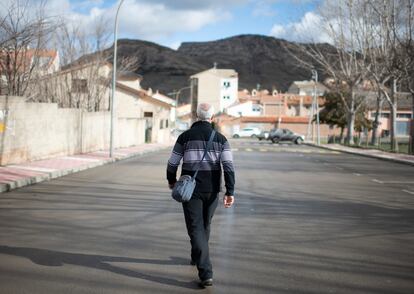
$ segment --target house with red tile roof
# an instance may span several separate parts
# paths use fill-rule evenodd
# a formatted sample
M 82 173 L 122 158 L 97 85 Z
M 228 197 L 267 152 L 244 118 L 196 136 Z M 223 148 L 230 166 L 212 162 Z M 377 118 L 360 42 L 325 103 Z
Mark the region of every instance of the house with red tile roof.
M 42 76 L 57 72 L 60 68 L 60 62 L 59 55 L 57 50 L 35 49 L 21 49 L 18 51 L 10 50 L 6 48 L 2 48 L 0 51 L 0 95 L 8 94 L 10 91 L 11 83 L 16 83 L 25 88 L 32 81 Z

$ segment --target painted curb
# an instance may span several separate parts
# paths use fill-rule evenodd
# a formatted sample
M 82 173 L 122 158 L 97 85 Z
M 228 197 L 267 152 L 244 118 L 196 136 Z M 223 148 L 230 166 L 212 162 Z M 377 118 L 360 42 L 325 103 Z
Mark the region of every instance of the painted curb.
M 136 152 L 122 156 L 118 156 L 112 159 L 106 159 L 98 162 L 90 163 L 80 166 L 63 170 L 59 170 L 51 172 L 36 176 L 20 179 L 18 180 L 0 184 L 0 193 L 7 192 L 19 188 L 39 183 L 71 174 L 105 165 L 141 156 L 149 153 L 153 153 L 159 151 L 169 148 L 171 146 L 163 146 L 161 147 L 157 147 L 152 149 L 144 150 Z
M 371 154 L 354 152 L 349 150 L 345 150 L 333 148 L 325 146 L 319 146 L 315 144 L 309 143 L 304 143 L 304 144 L 318 148 L 334 151 L 350 154 L 354 155 L 358 155 L 364 157 L 373 158 L 391 162 L 404 164 L 414 166 L 414 162 L 407 161 L 402 159 L 385 157 L 380 156 Z

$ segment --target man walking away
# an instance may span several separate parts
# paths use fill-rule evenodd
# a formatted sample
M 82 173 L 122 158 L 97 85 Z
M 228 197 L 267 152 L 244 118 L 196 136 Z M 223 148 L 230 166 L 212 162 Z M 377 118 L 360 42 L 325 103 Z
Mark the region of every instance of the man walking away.
M 210 227 L 211 221 L 218 203 L 218 196 L 221 185 L 221 175 L 223 167 L 226 191 L 223 200 L 224 207 L 228 208 L 232 206 L 234 202 L 234 191 L 235 177 L 231 149 L 227 139 L 221 134 L 217 132 L 210 147 L 203 161 L 199 164 L 213 129 L 211 123 L 214 110 L 210 104 L 203 103 L 198 105 L 197 112 L 198 121 L 193 124 L 190 129 L 181 134 L 177 139 L 167 166 L 167 179 L 169 184 L 169 188 L 172 189 L 177 180 L 176 179 L 177 170 L 181 160 L 183 158 L 182 171 L 182 175 L 188 175 L 193 176 L 197 168 L 200 168 L 196 178 L 196 186 L 190 201 L 182 203 L 187 230 L 191 243 L 191 264 L 196 265 L 199 273 L 200 283 L 201 287 L 211 286 L 213 282 L 213 275 L 212 266 L 209 255 L 209 247 L 208 243 L 210 234 Z

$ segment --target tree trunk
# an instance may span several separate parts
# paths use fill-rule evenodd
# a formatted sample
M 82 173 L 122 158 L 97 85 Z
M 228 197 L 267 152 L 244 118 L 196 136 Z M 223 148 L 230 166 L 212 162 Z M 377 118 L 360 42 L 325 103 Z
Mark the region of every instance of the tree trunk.
M 379 118 L 381 102 L 381 92 L 379 89 L 378 93 L 376 107 L 375 117 L 374 119 L 372 132 L 371 143 L 373 145 L 377 145 L 377 137 L 379 122 Z
M 411 116 L 410 133 L 410 140 L 409 153 L 414 155 L 414 92 L 412 92 L 412 111 Z
M 340 138 L 339 139 L 339 143 L 342 144 L 343 142 L 344 128 L 345 127 L 341 127 Z
M 355 111 L 353 110 L 348 113 L 347 129 L 346 142 L 344 142 L 348 145 L 352 145 L 354 144 L 354 140 L 353 136 L 354 132 L 353 133 L 355 122 Z
M 390 128 L 391 150 L 395 152 L 398 152 L 398 146 L 396 130 L 397 129 L 396 125 L 397 111 L 397 107 L 396 86 L 396 80 L 394 79 L 393 85 L 391 93 L 391 100 L 392 102 L 390 106 L 390 117 L 391 121 Z
M 347 131 L 346 142 L 344 142 L 348 145 L 352 145 L 354 144 L 354 140 L 353 136 L 354 132 L 355 118 L 356 114 L 355 107 L 355 94 L 352 88 L 351 89 L 351 105 L 350 105 L 347 117 Z
M 398 144 L 396 134 L 396 118 L 397 110 L 396 105 L 391 105 L 391 111 L 390 120 L 391 118 L 390 127 L 390 134 L 391 146 L 391 150 L 395 152 L 398 152 Z

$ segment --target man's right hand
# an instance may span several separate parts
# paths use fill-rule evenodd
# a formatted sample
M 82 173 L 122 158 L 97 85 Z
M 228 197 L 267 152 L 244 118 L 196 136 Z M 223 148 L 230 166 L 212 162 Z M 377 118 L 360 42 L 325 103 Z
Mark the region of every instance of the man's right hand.
M 234 196 L 230 195 L 225 195 L 223 198 L 223 203 L 225 208 L 229 208 L 233 205 L 234 201 Z

